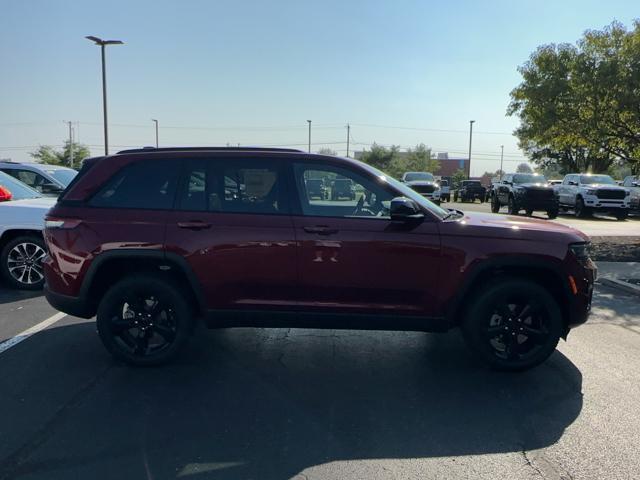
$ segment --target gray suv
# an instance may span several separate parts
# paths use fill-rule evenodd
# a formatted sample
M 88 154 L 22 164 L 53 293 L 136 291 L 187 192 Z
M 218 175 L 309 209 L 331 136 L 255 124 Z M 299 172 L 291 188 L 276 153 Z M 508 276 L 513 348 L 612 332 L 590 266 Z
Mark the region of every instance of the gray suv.
M 22 163 L 7 161 L 0 161 L 0 171 L 12 176 L 46 196 L 58 196 L 67 186 L 78 172 L 71 168 L 55 165 L 32 163 Z

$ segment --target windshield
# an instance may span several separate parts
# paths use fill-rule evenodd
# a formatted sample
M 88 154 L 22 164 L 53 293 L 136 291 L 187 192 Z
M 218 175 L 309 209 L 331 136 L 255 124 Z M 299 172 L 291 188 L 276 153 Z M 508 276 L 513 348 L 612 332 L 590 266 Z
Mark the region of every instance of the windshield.
M 358 161 L 359 164 L 377 176 L 381 181 L 385 182 L 397 190 L 404 196 L 414 201 L 437 217 L 442 220 L 451 213 L 447 210 L 442 208 L 428 200 L 422 195 L 406 185 L 387 175 L 381 171 L 365 163 Z
M 4 187 L 10 191 L 12 195 L 12 200 L 20 200 L 32 198 L 39 198 L 43 196 L 40 193 L 33 189 L 29 187 L 25 184 L 7 174 L 0 172 L 0 186 Z
M 517 174 L 513 176 L 513 183 L 517 184 L 532 183 L 546 183 L 546 179 L 543 175 L 533 174 Z
M 580 184 L 599 184 L 616 185 L 616 183 L 610 176 L 606 175 L 582 175 L 580 178 Z
M 434 177 L 431 173 L 425 172 L 409 172 L 404 175 L 404 180 L 407 181 L 434 181 Z
M 77 174 L 78 172 L 74 170 L 70 169 L 57 169 L 53 170 L 44 170 L 59 182 L 65 187 L 69 185 L 69 184 Z

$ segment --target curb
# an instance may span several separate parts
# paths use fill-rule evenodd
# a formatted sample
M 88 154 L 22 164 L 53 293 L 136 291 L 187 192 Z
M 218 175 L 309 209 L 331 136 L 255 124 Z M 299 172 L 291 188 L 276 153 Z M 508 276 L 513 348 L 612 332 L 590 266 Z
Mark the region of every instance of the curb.
M 625 291 L 627 293 L 635 295 L 640 296 L 640 288 L 627 282 L 625 282 L 611 278 L 602 277 L 598 279 L 598 282 L 604 285 L 621 290 Z

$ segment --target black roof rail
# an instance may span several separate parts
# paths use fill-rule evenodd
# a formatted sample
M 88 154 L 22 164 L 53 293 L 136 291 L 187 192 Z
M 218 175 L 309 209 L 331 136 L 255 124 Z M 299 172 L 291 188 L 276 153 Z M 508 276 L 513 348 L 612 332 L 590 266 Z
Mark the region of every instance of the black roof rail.
M 203 151 L 250 151 L 273 152 L 282 152 L 305 153 L 303 150 L 288 148 L 264 147 L 241 146 L 239 147 L 206 147 L 162 147 L 158 148 L 154 147 L 146 147 L 134 149 L 130 149 L 118 151 L 117 154 L 143 153 L 158 152 L 180 152 Z

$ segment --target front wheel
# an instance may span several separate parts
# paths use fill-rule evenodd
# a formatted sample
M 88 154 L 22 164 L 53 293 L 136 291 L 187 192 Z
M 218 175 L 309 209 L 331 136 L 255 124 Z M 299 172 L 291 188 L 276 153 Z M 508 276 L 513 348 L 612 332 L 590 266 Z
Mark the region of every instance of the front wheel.
M 526 280 L 514 278 L 504 278 L 493 285 L 481 291 L 468 307 L 461 326 L 464 339 L 473 352 L 494 369 L 510 371 L 519 371 L 531 368 L 543 362 L 553 353 L 564 330 L 564 326 L 559 306 L 551 294 L 539 284 Z
M 42 262 L 46 254 L 46 249 L 44 241 L 41 237 L 33 235 L 24 235 L 15 238 L 6 243 L 0 254 L 0 272 L 8 284 L 13 288 L 27 290 L 38 290 L 42 288 L 44 284 L 44 278 Z
M 547 215 L 549 219 L 553 219 L 557 218 L 559 212 L 558 209 L 552 209 L 547 211 Z
M 174 358 L 184 346 L 191 332 L 193 321 L 191 311 L 180 288 L 168 280 L 149 275 L 135 275 L 118 282 L 108 290 L 100 302 L 97 313 L 97 327 L 99 335 L 106 349 L 116 358 L 132 365 L 141 366 L 149 366 L 163 364 Z
M 620 212 L 616 212 L 616 216 L 617 220 L 622 221 L 627 219 L 628 217 L 628 212 L 626 211 L 622 211 Z
M 579 196 L 576 200 L 575 209 L 575 213 L 576 217 L 581 218 L 586 218 L 589 216 L 590 212 L 586 206 L 585 207 L 584 200 L 580 197 Z
M 532 216 L 533 212 L 533 210 L 531 209 L 527 209 L 526 212 L 526 216 L 530 216 L 528 217 Z
M 511 215 L 516 215 L 519 213 L 519 209 L 516 204 L 515 200 L 513 196 L 510 196 L 508 200 L 508 213 Z

